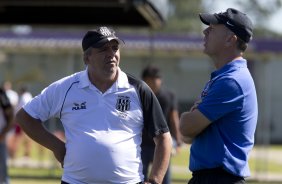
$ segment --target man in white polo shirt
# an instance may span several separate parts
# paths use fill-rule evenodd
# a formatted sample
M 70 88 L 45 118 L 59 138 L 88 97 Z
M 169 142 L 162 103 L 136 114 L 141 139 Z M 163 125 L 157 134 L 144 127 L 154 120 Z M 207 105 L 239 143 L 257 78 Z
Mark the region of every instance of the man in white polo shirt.
M 62 165 L 63 169 L 62 184 L 99 184 L 112 183 L 116 184 L 155 183 L 161 183 L 168 166 L 171 149 L 171 138 L 168 127 L 159 104 L 153 93 L 146 84 L 125 73 L 119 68 L 120 56 L 120 46 L 124 42 L 116 36 L 114 30 L 106 27 L 100 27 L 86 33 L 82 41 L 86 70 L 71 75 L 55 82 L 43 90 L 41 94 L 37 96 L 22 108 L 17 114 L 16 119 L 27 134 L 34 140 L 52 151 L 57 159 Z M 148 181 L 143 181 L 144 177 L 142 173 L 141 146 L 143 129 L 147 130 L 154 139 L 156 145 L 154 161 Z M 41 123 L 55 116 L 61 120 L 65 130 L 66 142 L 60 140 L 43 128 Z

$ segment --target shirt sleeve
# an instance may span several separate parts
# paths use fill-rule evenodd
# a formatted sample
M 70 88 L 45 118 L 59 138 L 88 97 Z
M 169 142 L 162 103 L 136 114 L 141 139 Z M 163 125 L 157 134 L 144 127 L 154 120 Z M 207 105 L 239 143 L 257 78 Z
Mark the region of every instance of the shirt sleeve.
M 206 89 L 206 93 L 202 93 L 201 99 L 202 101 L 198 106 L 198 110 L 202 113 L 211 121 L 215 121 L 219 119 L 225 115 L 234 111 L 242 108 L 243 104 L 244 97 L 243 92 L 241 88 L 238 83 L 234 79 L 230 78 L 224 78 L 214 81 L 209 87 L 209 89 Z
M 60 116 L 59 115 L 60 109 L 62 102 L 63 97 L 60 95 L 61 93 L 59 89 L 59 85 L 57 83 L 53 83 L 42 91 L 40 94 L 35 97 L 25 105 L 23 107 L 25 111 L 35 119 L 39 119 L 43 122 L 51 118 Z
M 160 105 L 159 102 L 154 94 L 150 89 L 144 82 L 142 86 L 143 88 L 143 93 L 141 93 L 141 99 L 143 108 L 144 124 L 145 131 L 148 132 L 149 136 L 154 137 L 160 134 L 162 134 L 168 132 L 169 130 L 167 123 L 164 116 Z

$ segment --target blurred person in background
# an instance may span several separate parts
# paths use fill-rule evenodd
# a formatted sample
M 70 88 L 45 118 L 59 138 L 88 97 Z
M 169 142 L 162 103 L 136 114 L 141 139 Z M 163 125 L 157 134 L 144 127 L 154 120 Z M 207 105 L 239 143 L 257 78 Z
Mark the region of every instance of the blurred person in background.
M 171 134 L 173 138 L 174 148 L 174 153 L 179 153 L 182 143 L 181 135 L 179 129 L 179 120 L 178 103 L 176 97 L 173 92 L 163 87 L 162 82 L 161 72 L 159 68 L 155 66 L 150 65 L 143 69 L 142 74 L 142 80 L 144 80 L 152 90 L 156 96 L 161 106 L 164 115 L 168 124 Z M 143 165 L 143 172 L 145 179 L 148 177 L 149 167 L 153 160 L 155 149 L 155 145 L 153 139 L 148 136 L 146 132 L 144 132 L 143 136 L 142 145 L 141 143 L 142 150 L 141 154 Z M 163 184 L 171 184 L 171 175 L 170 166 L 169 166 L 163 181 Z
M 31 148 L 32 144 L 31 140 L 21 129 L 19 125 L 15 121 L 14 130 L 11 134 L 10 132 L 9 135 L 7 139 L 7 143 L 10 159 L 12 165 L 17 152 L 19 148 L 19 145 L 24 145 L 22 146 L 23 150 L 23 162 L 28 162 L 30 158 L 31 154 Z M 21 109 L 21 107 L 31 100 L 32 98 L 32 94 L 30 93 L 25 85 L 21 85 L 23 86 L 20 86 L 19 91 L 18 90 L 19 99 L 15 109 L 16 112 Z
M 116 36 L 113 29 L 106 27 L 100 27 L 86 33 L 82 39 L 83 59 L 86 66 L 85 70 L 66 77 L 51 84 L 22 108 L 17 114 L 16 119 L 24 131 L 35 141 L 52 151 L 57 160 L 61 163 L 63 169 L 62 184 L 109 183 L 124 183 L 137 184 L 161 183 L 169 163 L 172 142 L 170 133 L 157 98 L 145 83 L 123 72 L 119 66 L 120 60 L 120 47 L 124 42 Z M 144 177 L 142 172 L 141 147 L 143 129 L 147 130 L 157 146 L 152 169 L 148 180 L 144 181 Z M 51 118 L 60 118 L 65 131 L 65 142 L 48 131 L 43 127 L 41 123 Z
M 5 92 L 12 106 L 14 114 L 15 116 L 16 110 L 18 105 L 19 97 L 18 93 L 13 89 L 13 85 L 11 81 L 7 80 L 5 80 L 2 84 L 2 88 Z M 8 133 L 6 139 L 6 144 L 8 152 L 9 159 L 14 157 L 14 152 L 12 151 L 15 144 L 14 141 L 16 140 L 12 139 L 20 134 L 19 130 L 15 122 L 13 122 L 13 126 L 12 127 Z M 13 116 L 13 121 L 14 121 L 14 117 Z
M 8 184 L 9 182 L 8 172 L 7 165 L 7 157 L 6 140 L 6 136 L 8 132 L 12 127 L 13 123 L 13 119 L 14 115 L 12 106 L 4 90 L 2 89 L 0 89 L 0 136 L 0 183 L 3 184 Z
M 247 61 L 243 58 L 243 54 L 247 48 L 249 42 L 252 38 L 253 32 L 252 22 L 246 14 L 235 9 L 229 8 L 225 12 L 212 14 L 203 13 L 199 15 L 202 22 L 208 26 L 204 31 L 204 53 L 208 55 L 212 60 L 215 66 L 216 70 L 211 73 L 211 78 L 202 91 L 200 100 L 196 101 L 193 107 L 187 112 L 181 113 L 180 124 L 180 130 L 186 142 L 191 141 L 189 169 L 192 171 L 192 177 L 188 184 L 245 184 L 245 177 L 250 176 L 250 171 L 248 163 L 249 153 L 254 145 L 254 136 L 257 123 L 258 109 L 255 85 L 252 77 L 247 67 Z
M 14 110 L 16 109 L 18 104 L 19 98 L 19 97 L 18 93 L 14 90 L 13 91 L 13 86 L 11 81 L 7 80 L 3 82 L 2 85 L 3 90 L 7 93 L 6 94 L 8 97 L 12 106 L 13 106 Z M 15 114 L 15 111 L 14 112 Z

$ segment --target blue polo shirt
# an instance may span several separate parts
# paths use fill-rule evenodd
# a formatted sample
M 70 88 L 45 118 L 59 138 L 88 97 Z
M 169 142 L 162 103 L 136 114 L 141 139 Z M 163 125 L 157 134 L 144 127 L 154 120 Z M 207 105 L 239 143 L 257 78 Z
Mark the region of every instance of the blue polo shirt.
M 198 170 L 218 167 L 222 167 L 227 171 L 237 176 L 246 177 L 250 175 L 250 171 L 248 163 L 248 155 L 254 144 L 254 137 L 257 121 L 258 112 L 257 101 L 257 97 L 254 83 L 251 75 L 247 67 L 247 63 L 245 59 L 241 58 L 227 64 L 218 70 L 214 71 L 211 75 L 211 79 L 206 85 L 201 95 L 202 102 L 198 105 L 198 110 L 212 122 L 204 131 L 195 138 L 191 146 L 190 155 L 190 165 L 189 167 L 192 172 Z

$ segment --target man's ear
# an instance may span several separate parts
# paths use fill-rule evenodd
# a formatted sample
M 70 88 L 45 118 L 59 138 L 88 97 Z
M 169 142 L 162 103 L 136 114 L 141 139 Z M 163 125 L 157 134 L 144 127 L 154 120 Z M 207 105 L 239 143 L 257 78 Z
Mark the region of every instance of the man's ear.
M 226 44 L 227 46 L 231 46 L 235 44 L 236 44 L 238 38 L 237 37 L 235 34 L 229 34 L 228 36 L 227 34 L 226 40 Z
M 88 60 L 89 60 L 87 55 L 85 54 L 84 53 L 83 58 L 84 64 L 87 65 L 88 64 Z

